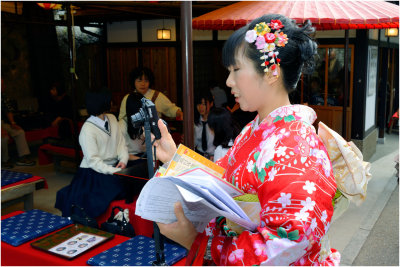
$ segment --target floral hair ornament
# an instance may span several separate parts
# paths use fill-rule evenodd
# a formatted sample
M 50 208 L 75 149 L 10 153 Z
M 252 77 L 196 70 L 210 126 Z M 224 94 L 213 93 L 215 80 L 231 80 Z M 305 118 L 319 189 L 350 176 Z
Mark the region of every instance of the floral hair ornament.
M 260 58 L 263 62 L 261 66 L 265 67 L 264 72 L 268 72 L 270 68 L 273 72 L 273 76 L 277 76 L 278 74 L 276 66 L 280 64 L 280 59 L 278 58 L 279 52 L 274 50 L 278 47 L 283 47 L 287 44 L 288 40 L 287 35 L 282 32 L 281 29 L 284 28 L 280 20 L 272 20 L 268 23 L 262 22 L 256 25 L 253 29 L 246 32 L 245 40 L 249 43 L 254 43 L 259 51 L 263 54 Z

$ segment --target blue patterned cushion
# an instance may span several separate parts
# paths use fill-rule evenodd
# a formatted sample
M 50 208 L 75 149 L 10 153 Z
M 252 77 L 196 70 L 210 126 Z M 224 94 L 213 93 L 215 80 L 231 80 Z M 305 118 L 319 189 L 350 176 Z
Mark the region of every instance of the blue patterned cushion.
M 66 218 L 46 212 L 40 210 L 34 209 L 12 217 L 2 220 L 1 225 L 1 240 L 9 244 L 14 246 L 18 246 L 24 243 L 41 236 L 61 228 L 68 225 L 72 224 L 72 221 Z
M 18 172 L 5 170 L 1 170 L 1 186 L 3 186 L 21 181 L 29 178 L 33 177 L 33 175 L 28 173 Z
M 152 263 L 156 260 L 155 243 L 154 239 L 139 235 L 128 240 L 91 258 L 87 262 L 87 264 L 95 266 L 152 266 Z M 187 250 L 181 246 L 165 243 L 165 257 L 167 265 L 171 266 L 172 265 L 187 255 Z

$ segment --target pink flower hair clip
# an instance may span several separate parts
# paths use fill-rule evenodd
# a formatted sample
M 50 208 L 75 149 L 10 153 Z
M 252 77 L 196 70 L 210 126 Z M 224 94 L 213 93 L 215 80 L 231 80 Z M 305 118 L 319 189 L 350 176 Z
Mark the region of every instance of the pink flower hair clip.
M 278 58 L 279 52 L 274 50 L 278 47 L 283 47 L 287 44 L 288 40 L 287 35 L 280 30 L 284 27 L 280 20 L 271 20 L 271 22 L 269 23 L 262 22 L 256 25 L 253 29 L 246 32 L 245 40 L 249 43 L 254 43 L 259 51 L 263 54 L 260 58 L 264 62 L 260 65 L 264 67 L 264 72 L 268 73 L 269 69 L 273 70 L 273 75 L 277 77 L 278 73 L 276 67 L 278 64 L 279 66 L 280 59 Z

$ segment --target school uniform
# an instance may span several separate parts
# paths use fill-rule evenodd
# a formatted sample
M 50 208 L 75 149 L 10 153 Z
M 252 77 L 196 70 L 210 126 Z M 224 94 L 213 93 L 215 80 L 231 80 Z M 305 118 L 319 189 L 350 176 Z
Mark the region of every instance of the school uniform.
M 129 157 L 126 145 L 123 137 L 119 128 L 118 122 L 115 116 L 111 114 L 106 114 L 104 121 L 97 117 L 93 116 L 87 119 L 82 128 L 79 137 L 79 142 L 84 155 L 79 169 L 71 183 L 57 192 L 57 195 L 55 207 L 62 211 L 62 216 L 70 216 L 71 212 L 71 205 L 75 204 L 85 209 L 89 216 L 96 217 L 104 213 L 112 200 L 125 198 L 124 188 L 118 176 L 111 175 L 122 169 L 114 167 L 119 162 L 127 163 Z
M 207 123 L 203 126 L 203 122 L 204 122 L 200 116 L 199 123 L 194 125 L 194 140 L 195 150 L 199 153 L 208 157 L 214 155 L 215 147 L 213 144 L 214 140 L 214 134 L 209 127 L 208 123 Z M 203 149 L 202 141 L 203 137 L 203 128 L 204 126 L 205 127 L 207 148 Z
M 132 139 L 129 135 L 127 127 L 128 127 L 127 123 L 124 119 L 119 121 L 119 126 L 122 134 L 124 138 L 124 140 L 128 150 L 128 153 L 131 154 L 135 155 L 146 152 L 146 147 L 144 141 L 142 138 Z

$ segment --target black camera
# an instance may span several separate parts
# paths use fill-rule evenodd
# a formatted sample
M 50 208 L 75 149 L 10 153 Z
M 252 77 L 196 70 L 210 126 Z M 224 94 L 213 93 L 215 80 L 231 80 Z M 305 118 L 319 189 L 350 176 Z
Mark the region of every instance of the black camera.
M 155 139 L 159 139 L 161 138 L 161 134 L 157 124 L 159 119 L 156 109 L 155 104 L 151 101 L 144 97 L 141 99 L 142 105 L 142 106 L 139 111 L 131 116 L 132 124 L 134 128 L 138 128 L 143 126 L 145 121 L 149 121 L 151 130 L 155 137 Z

